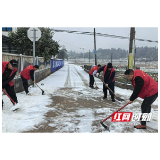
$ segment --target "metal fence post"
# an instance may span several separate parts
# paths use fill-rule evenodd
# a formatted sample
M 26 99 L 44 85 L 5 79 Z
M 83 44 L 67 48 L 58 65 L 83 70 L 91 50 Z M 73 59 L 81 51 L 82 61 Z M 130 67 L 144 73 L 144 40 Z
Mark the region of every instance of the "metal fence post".
M 38 56 L 36 56 L 36 63 L 38 66 Z
M 35 66 L 35 41 L 36 35 L 35 28 L 33 28 L 33 66 Z M 34 80 L 35 82 L 35 71 L 34 73 Z M 34 82 L 33 84 L 34 87 Z
M 20 54 L 21 66 L 21 72 L 23 69 L 23 58 L 22 54 Z

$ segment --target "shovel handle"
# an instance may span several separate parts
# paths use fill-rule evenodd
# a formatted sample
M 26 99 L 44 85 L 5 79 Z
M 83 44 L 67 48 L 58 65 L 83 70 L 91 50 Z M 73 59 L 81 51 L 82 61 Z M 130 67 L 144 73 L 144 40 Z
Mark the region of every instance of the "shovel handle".
M 100 78 L 101 80 L 105 85 L 114 95 L 116 98 L 116 96 L 111 89 L 107 86 L 105 82 Z
M 129 104 L 129 102 L 122 107 L 116 111 L 114 112 L 117 112 L 124 108 L 125 107 Z M 113 114 L 107 117 L 107 118 L 103 120 L 103 122 L 107 120 L 108 119 L 113 116 Z
M 121 101 L 125 101 L 124 100 L 116 96 L 112 90 L 108 87 L 104 81 L 100 78 L 101 80 L 104 84 L 112 93 L 117 99 L 117 100 Z
M 94 80 L 96 87 L 97 87 L 95 79 Z
M 38 85 L 35 81 L 34 83 L 43 91 Z
M 16 104 L 10 96 L 2 89 L 2 90 L 8 97 L 13 103 L 15 105 Z

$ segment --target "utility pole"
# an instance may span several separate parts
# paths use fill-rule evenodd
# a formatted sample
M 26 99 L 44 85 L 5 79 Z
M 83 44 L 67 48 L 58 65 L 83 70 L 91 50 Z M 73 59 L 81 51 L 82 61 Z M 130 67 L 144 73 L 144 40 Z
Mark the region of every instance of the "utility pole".
M 111 53 L 111 64 L 112 62 L 112 54 L 114 53 Z
M 137 69 L 135 67 L 135 63 L 136 51 L 136 45 L 135 45 L 134 58 L 134 69 Z
M 95 57 L 95 65 L 97 65 L 97 61 L 96 52 L 96 38 L 95 27 L 94 30 L 94 45 Z
M 83 58 L 85 62 L 84 53 L 84 47 L 83 49 Z
M 84 55 L 84 48 L 79 48 L 82 49 L 83 55 L 83 59 L 85 62 Z
M 90 49 L 89 51 L 89 64 L 90 62 Z
M 130 32 L 130 38 L 129 51 L 129 64 L 128 69 L 133 69 L 133 61 L 134 51 L 134 47 L 135 43 L 134 45 L 135 39 L 135 27 L 131 27 Z

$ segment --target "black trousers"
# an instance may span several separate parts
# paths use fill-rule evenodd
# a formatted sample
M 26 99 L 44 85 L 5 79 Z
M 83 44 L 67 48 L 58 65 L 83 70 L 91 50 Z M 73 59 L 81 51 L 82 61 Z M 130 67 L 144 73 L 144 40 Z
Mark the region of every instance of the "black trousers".
M 90 87 L 93 87 L 94 83 L 94 79 L 93 75 L 90 75 L 89 73 L 90 81 L 90 85 L 89 83 Z
M 12 99 L 15 103 L 19 103 L 18 102 L 16 94 L 14 90 L 14 86 L 9 86 L 11 85 L 7 84 L 6 85 L 2 87 L 2 88 L 6 90 L 7 93 Z M 2 108 L 3 106 L 3 99 L 2 101 Z M 11 102 L 14 104 L 12 101 Z M 5 93 L 4 92 L 4 94 L 5 94 Z
M 114 99 L 114 93 L 113 95 L 114 92 L 114 86 L 115 82 L 113 82 L 107 86 L 113 91 L 113 94 L 103 83 L 103 88 L 104 96 L 107 97 L 107 89 L 108 89 L 111 96 L 111 99 Z
M 155 95 L 148 97 L 145 98 L 141 106 L 141 112 L 144 113 L 150 113 L 151 111 L 151 104 L 156 100 L 158 96 L 158 91 Z M 141 125 L 146 125 L 146 121 L 141 121 Z
M 28 90 L 28 80 L 21 76 L 21 77 L 23 84 L 24 89 L 26 93 L 26 95 L 29 91 Z

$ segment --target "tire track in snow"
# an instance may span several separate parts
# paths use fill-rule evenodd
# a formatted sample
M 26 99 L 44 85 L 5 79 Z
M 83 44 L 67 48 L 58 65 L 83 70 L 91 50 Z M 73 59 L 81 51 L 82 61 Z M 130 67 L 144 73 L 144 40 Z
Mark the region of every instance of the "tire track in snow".
M 66 81 L 64 85 L 64 87 L 70 88 L 71 87 L 70 74 L 70 66 L 68 64 L 68 71 Z
M 74 67 L 74 68 L 82 80 L 84 84 L 84 85 L 88 87 L 89 85 L 89 83 L 78 70 Z

